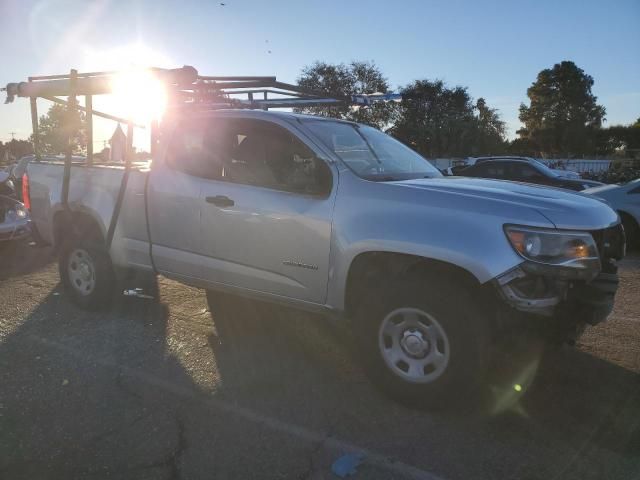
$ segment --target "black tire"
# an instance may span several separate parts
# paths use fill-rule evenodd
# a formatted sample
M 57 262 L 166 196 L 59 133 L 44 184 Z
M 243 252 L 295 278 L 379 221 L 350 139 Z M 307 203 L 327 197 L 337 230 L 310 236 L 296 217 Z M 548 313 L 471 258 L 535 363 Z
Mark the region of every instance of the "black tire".
M 419 408 L 438 408 L 448 406 L 476 406 L 486 373 L 490 338 L 488 324 L 479 304 L 460 285 L 441 279 L 418 277 L 396 281 L 392 286 L 384 285 L 374 292 L 370 292 L 362 302 L 355 317 L 353 333 L 358 355 L 369 378 L 385 393 L 404 404 Z M 380 328 L 386 316 L 399 309 L 418 309 L 436 320 L 448 339 L 449 357 L 443 371 L 435 378 L 424 383 L 414 383 L 400 377 L 385 361 L 379 341 L 386 343 L 388 339 L 379 340 Z M 428 345 L 434 345 L 432 336 Z M 426 365 L 423 374 L 428 370 Z M 432 346 L 428 351 L 430 355 Z
M 105 310 L 111 307 L 114 296 L 115 280 L 114 271 L 110 257 L 105 248 L 99 241 L 69 237 L 61 247 L 59 255 L 59 274 L 66 293 L 73 303 L 85 310 L 94 311 Z M 85 252 L 92 267 L 94 283 L 92 289 L 84 294 L 74 284 L 74 280 L 71 276 L 70 270 L 71 256 L 78 251 Z
M 630 215 L 624 212 L 620 212 L 620 214 L 625 233 L 628 251 L 633 251 L 640 248 L 640 228 L 634 218 Z

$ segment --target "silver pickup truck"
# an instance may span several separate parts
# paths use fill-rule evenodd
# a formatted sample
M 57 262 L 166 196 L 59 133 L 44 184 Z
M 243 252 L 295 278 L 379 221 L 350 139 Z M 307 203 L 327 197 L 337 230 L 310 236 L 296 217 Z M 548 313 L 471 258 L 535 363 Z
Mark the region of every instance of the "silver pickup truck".
M 427 160 L 387 135 L 371 127 L 343 121 L 287 113 L 252 110 L 222 110 L 186 116 L 175 115 L 164 120 L 152 164 L 140 164 L 131 174 L 110 248 L 104 247 L 123 169 L 113 165 L 72 166 L 67 209 L 61 203 L 63 164 L 52 162 L 29 163 L 26 188 L 33 221 L 40 240 L 58 247 L 60 276 L 71 300 L 89 309 L 108 307 L 123 275 L 132 269 L 164 276 L 220 294 L 233 294 L 321 314 L 351 323 L 358 354 L 370 378 L 394 397 L 433 405 L 466 397 L 481 388 L 493 345 L 506 330 L 536 328 L 558 339 L 574 340 L 586 325 L 604 321 L 611 311 L 618 282 L 615 261 L 624 255 L 624 233 L 617 214 L 602 201 L 581 194 L 513 182 L 443 176 Z

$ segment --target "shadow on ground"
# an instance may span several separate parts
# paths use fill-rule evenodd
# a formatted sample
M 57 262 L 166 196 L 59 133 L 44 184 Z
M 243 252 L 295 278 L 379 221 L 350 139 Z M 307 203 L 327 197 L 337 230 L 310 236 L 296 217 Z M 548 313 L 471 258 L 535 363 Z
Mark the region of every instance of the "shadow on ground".
M 30 246 L 24 242 L 0 242 L 0 281 L 16 276 L 21 276 L 41 269 L 55 260 L 51 248 L 43 248 Z
M 150 478 L 332 478 L 328 468 L 339 453 L 330 439 L 342 439 L 349 444 L 448 478 L 632 478 L 640 472 L 640 375 L 574 349 L 561 349 L 543 354 L 533 345 L 505 357 L 493 380 L 493 398 L 483 415 L 411 411 L 383 397 L 372 388 L 352 361 L 347 332 L 325 323 L 263 305 L 236 300 L 208 315 L 202 292 L 162 280 L 160 300 L 121 299 L 110 313 L 86 313 L 68 304 L 56 285 L 0 345 L 0 478 L 36 478 Z M 365 461 L 356 478 L 404 478 L 407 472 L 391 461 L 387 471 Z

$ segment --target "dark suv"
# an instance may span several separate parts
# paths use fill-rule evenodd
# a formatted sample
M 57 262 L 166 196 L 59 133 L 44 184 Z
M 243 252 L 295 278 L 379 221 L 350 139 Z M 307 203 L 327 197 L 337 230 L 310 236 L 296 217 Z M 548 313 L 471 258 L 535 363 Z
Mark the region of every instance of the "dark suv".
M 460 176 L 476 177 L 498 179 L 516 181 L 568 189 L 578 191 L 603 184 L 599 182 L 589 180 L 568 178 L 559 176 L 552 170 L 540 162 L 534 160 L 522 159 L 499 159 L 483 160 L 474 164 L 455 173 Z

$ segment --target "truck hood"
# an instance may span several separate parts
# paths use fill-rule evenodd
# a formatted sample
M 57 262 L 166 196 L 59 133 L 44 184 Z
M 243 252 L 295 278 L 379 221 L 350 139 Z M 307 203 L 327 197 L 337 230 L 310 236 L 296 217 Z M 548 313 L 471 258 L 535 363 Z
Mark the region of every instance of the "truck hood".
M 438 177 L 391 182 L 401 188 L 411 188 L 438 194 L 469 198 L 468 202 L 464 202 L 465 210 L 470 213 L 477 209 L 486 209 L 487 203 L 515 209 L 524 208 L 534 209 L 550 221 L 556 228 L 584 230 L 593 230 L 607 227 L 619 221 L 618 216 L 607 204 L 596 198 L 567 190 L 509 181 L 459 177 Z

